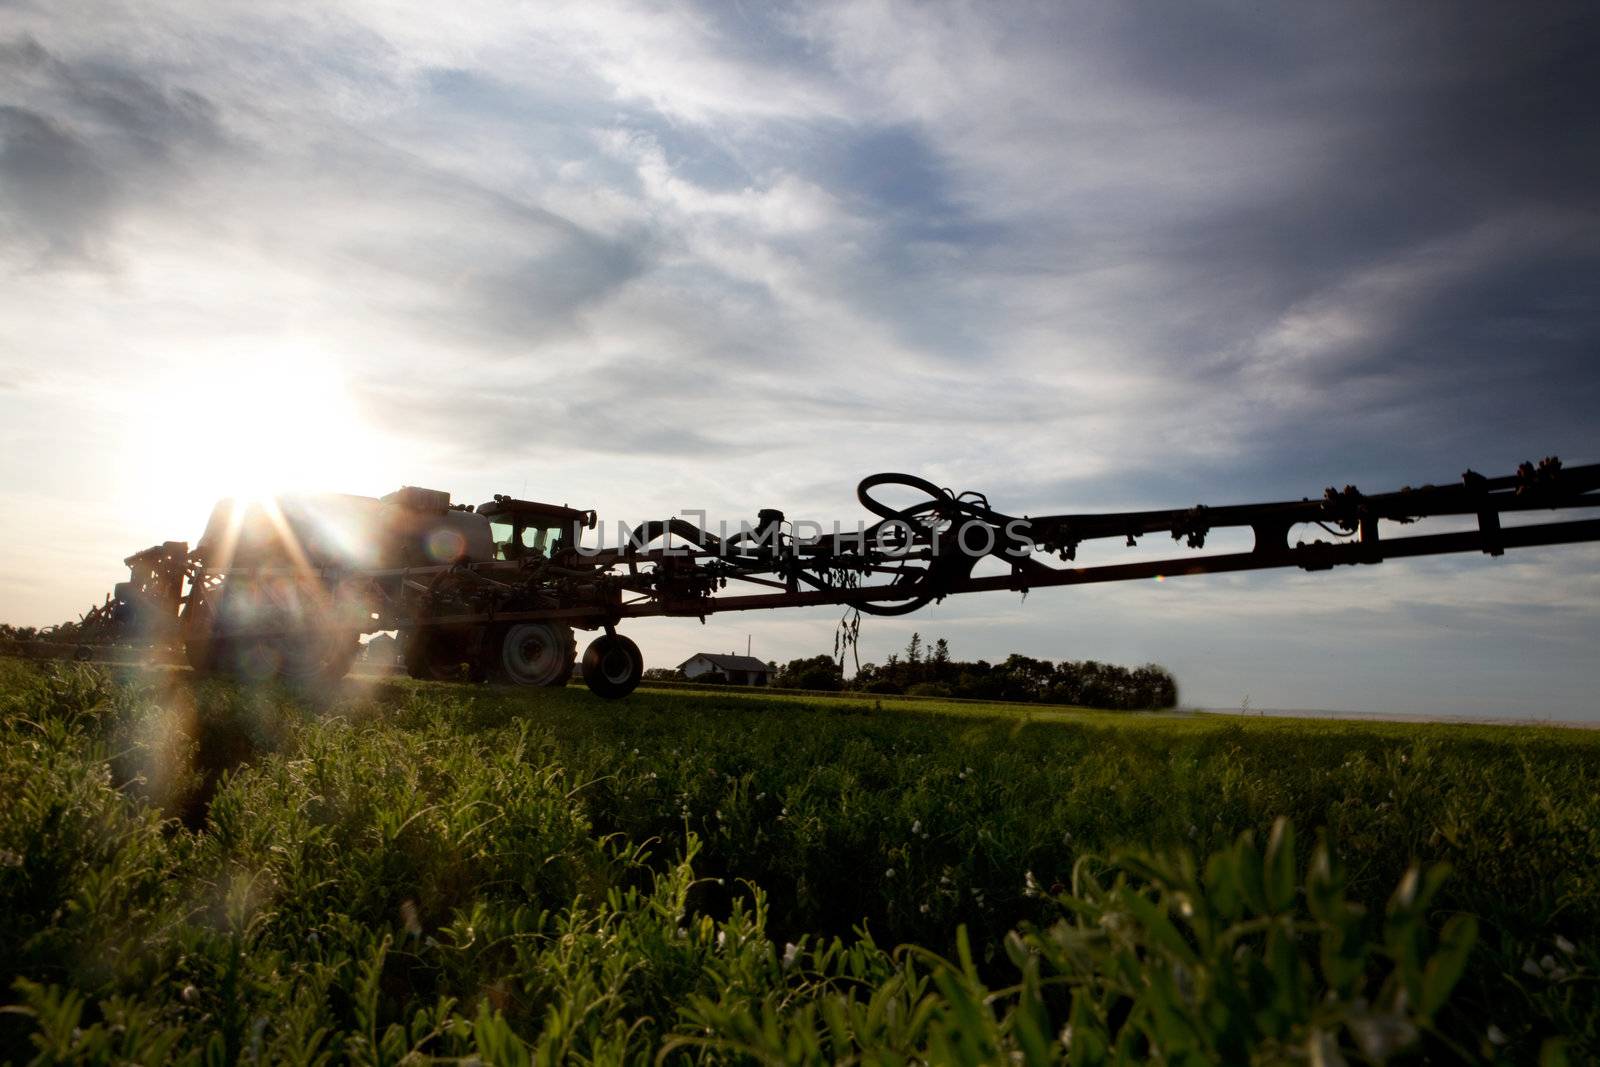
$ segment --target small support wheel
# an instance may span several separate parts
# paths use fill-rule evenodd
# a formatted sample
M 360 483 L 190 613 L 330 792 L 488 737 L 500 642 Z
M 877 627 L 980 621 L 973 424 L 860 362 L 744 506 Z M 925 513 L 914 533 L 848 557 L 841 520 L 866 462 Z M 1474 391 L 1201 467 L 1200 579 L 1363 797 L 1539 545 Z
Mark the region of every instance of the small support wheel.
M 583 679 L 592 692 L 605 699 L 617 699 L 627 696 L 635 689 L 642 677 L 644 668 L 642 655 L 636 644 L 628 638 L 618 634 L 610 633 L 598 637 L 590 643 L 584 654 L 582 667 Z

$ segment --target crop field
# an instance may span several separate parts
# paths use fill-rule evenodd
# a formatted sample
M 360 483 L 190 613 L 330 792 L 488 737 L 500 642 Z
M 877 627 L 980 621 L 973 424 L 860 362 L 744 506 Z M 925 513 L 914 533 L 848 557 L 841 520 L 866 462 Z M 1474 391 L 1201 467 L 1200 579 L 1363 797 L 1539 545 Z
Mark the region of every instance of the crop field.
M 649 690 L 609 704 L 580 689 L 522 691 L 369 678 L 321 700 L 158 671 L 0 661 L 0 957 L 7 1007 L 0 1015 L 0 1061 L 185 1062 L 778 1063 L 1167 1063 L 1593 1062 L 1600 1059 L 1600 734 L 1556 729 L 1222 718 L 750 693 Z

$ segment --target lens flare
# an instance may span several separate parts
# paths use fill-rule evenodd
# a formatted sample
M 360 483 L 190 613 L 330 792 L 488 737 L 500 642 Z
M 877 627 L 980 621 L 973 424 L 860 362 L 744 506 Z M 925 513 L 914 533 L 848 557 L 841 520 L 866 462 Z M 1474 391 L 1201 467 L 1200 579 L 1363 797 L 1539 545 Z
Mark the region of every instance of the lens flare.
M 430 558 L 438 563 L 452 563 L 462 558 L 466 549 L 465 539 L 461 533 L 449 528 L 441 527 L 430 532 L 427 538 L 427 551 Z

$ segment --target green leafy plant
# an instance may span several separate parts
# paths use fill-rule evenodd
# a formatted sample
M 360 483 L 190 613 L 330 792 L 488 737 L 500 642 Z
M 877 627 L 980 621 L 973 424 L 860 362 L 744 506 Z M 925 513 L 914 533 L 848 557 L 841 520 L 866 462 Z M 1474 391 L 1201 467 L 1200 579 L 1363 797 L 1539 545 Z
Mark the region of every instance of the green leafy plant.
M 157 674 L 0 662 L 0 989 L 0 1062 L 395 1062 L 476 1057 L 485 1062 L 1191 1062 L 1195 1063 L 1584 1062 L 1600 1053 L 1595 947 L 1600 941 L 1600 872 L 1578 860 L 1600 847 L 1600 738 L 1544 731 L 1133 718 L 884 700 L 865 715 L 828 713 L 853 704 L 775 694 L 643 692 L 619 708 L 577 690 L 532 692 L 379 682 L 313 706 L 294 694 Z

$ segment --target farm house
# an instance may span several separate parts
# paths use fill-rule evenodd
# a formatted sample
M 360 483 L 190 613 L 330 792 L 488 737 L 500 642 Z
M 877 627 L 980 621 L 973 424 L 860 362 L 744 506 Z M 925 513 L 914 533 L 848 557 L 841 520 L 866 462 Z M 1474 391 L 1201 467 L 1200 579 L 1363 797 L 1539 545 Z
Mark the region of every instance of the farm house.
M 769 666 L 753 656 L 728 654 L 698 653 L 678 666 L 686 679 L 692 680 L 714 673 L 723 675 L 733 684 L 755 686 L 769 685 L 771 670 Z

